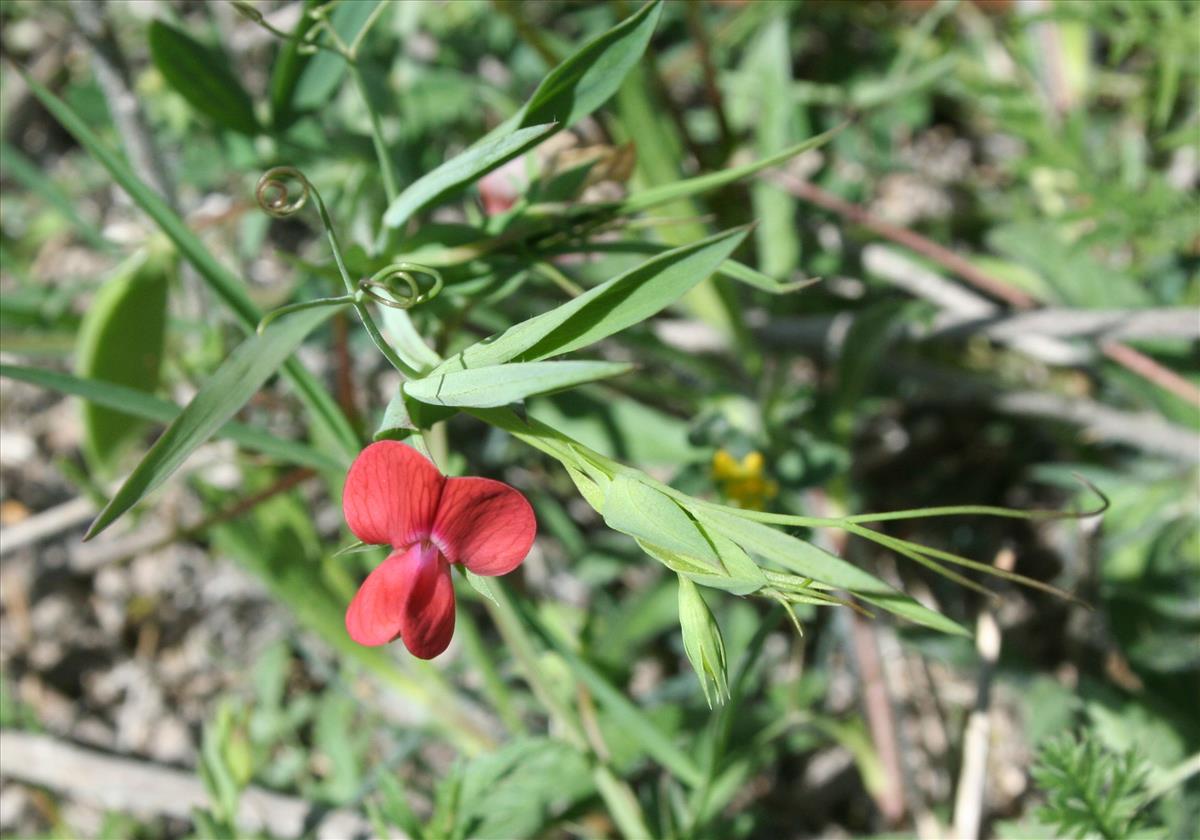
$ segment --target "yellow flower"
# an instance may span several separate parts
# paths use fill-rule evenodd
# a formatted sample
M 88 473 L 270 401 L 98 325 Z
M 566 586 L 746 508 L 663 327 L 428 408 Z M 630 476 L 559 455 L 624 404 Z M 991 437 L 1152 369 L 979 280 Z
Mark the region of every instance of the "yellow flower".
M 726 450 L 720 449 L 714 455 L 712 465 L 712 475 L 724 494 L 733 504 L 746 509 L 763 509 L 768 501 L 778 495 L 778 486 L 776 482 L 764 476 L 764 458 L 761 452 L 753 451 L 742 458 L 740 462 Z

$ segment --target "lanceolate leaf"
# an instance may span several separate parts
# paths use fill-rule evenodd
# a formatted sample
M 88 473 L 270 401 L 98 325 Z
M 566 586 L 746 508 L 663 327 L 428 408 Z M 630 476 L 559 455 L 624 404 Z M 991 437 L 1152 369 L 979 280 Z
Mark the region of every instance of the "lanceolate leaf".
M 839 126 L 763 159 L 741 166 L 683 180 L 637 193 L 614 205 L 619 214 L 629 214 L 639 212 L 655 206 L 710 191 L 782 163 L 803 152 L 823 145 L 831 139 L 841 130 Z
M 77 370 L 81 377 L 111 382 L 144 392 L 153 392 L 158 384 L 163 352 L 168 287 L 176 265 L 174 253 L 144 251 L 135 255 L 118 269 L 100 288 L 82 320 L 77 346 Z M 105 473 L 113 466 L 122 449 L 140 430 L 140 425 L 123 411 L 86 402 L 83 407 L 84 451 L 93 467 Z
M 31 90 L 59 123 L 71 133 L 172 241 L 181 254 L 191 262 L 203 279 L 234 313 L 247 332 L 253 332 L 262 314 L 249 298 L 241 281 L 218 261 L 178 215 L 171 210 L 157 193 L 137 176 L 127 163 L 105 146 L 81 117 L 69 106 L 28 75 L 22 75 Z M 358 452 L 358 437 L 332 398 L 297 360 L 289 360 L 283 369 L 310 410 L 313 419 L 349 460 Z
M 747 551 L 791 570 L 804 577 L 852 593 L 867 602 L 915 622 L 945 632 L 970 636 L 969 632 L 956 622 L 924 606 L 864 570 L 813 545 L 769 526 L 748 520 L 735 514 L 707 507 L 695 511 L 700 521 L 742 546 Z
M 713 272 L 737 247 L 747 235 L 748 228 L 737 228 L 662 254 L 552 310 L 513 326 L 500 335 L 476 344 L 449 358 L 435 369 L 436 373 L 501 364 L 510 360 L 533 361 L 579 349 L 646 319 L 669 305 Z
M 204 385 L 189 404 L 164 432 L 92 524 L 85 539 L 95 536 L 168 478 L 194 450 L 207 440 L 238 411 L 299 345 L 310 332 L 333 313 L 334 308 L 324 307 L 300 311 L 277 321 L 262 334 L 252 336 L 239 346 Z
M 421 209 L 446 198 L 536 145 L 558 129 L 558 124 L 550 123 L 521 129 L 510 134 L 480 142 L 421 177 L 404 190 L 389 206 L 384 216 L 385 225 L 398 228 Z
M 704 566 L 711 572 L 719 570 L 720 564 L 715 552 L 695 523 L 677 503 L 666 495 L 627 475 L 617 475 L 609 485 L 605 493 L 603 511 L 605 522 L 610 528 L 646 541 L 691 559 L 694 564 Z
M 411 185 L 389 206 L 383 222 L 390 227 L 399 227 L 421 208 L 450 195 L 597 109 L 617 91 L 626 75 L 644 53 L 661 14 L 661 2 L 651 2 L 614 27 L 586 44 L 547 75 L 519 112 L 457 157 L 446 162 Z
M 511 364 L 476 370 L 463 370 L 433 375 L 403 384 L 404 393 L 413 399 L 433 405 L 484 408 L 503 406 L 533 395 L 561 389 L 627 372 L 632 366 L 625 363 L 582 361 L 560 361 Z
M 228 60 L 195 40 L 189 35 L 160 20 L 154 20 L 149 27 L 149 43 L 152 60 L 169 84 L 195 108 L 218 125 L 244 134 L 253 135 L 260 130 L 250 98 L 230 68 Z
M 310 110 L 325 105 L 335 92 L 347 69 L 346 61 L 340 54 L 327 50 L 321 50 L 312 56 L 302 69 L 291 99 L 291 106 L 300 111 Z M 329 22 L 344 44 L 350 44 L 355 40 L 382 0 L 353 0 L 353 2 L 339 2 L 330 15 Z
M 769 583 L 762 571 L 737 544 L 718 534 L 708 534 L 718 552 L 725 573 L 717 573 L 691 558 L 639 539 L 637 544 L 650 556 L 677 573 L 682 574 L 702 585 L 727 591 L 733 594 L 745 596 L 761 589 Z
M 518 114 L 518 126 L 523 127 L 540 123 L 559 122 L 564 129 L 594 111 L 616 93 L 626 75 L 643 56 L 662 11 L 662 3 L 655 1 L 646 5 L 616 26 L 586 44 L 547 75 Z
M 318 5 L 318 0 L 305 0 L 304 11 L 292 32 L 292 39 L 281 43 L 272 70 L 270 82 L 270 94 L 273 126 L 276 131 L 284 131 L 294 122 L 298 115 L 293 100 L 299 80 L 312 56 L 301 49 L 303 37 L 318 21 L 307 12 Z
M 813 281 L 808 279 L 784 282 L 735 260 L 727 260 L 716 270 L 716 274 L 731 279 L 772 294 L 785 294 L 793 292 L 810 285 Z M 646 240 L 627 239 L 611 241 L 595 241 L 555 249 L 550 253 L 631 253 L 660 254 L 667 250 L 666 246 Z
M 80 378 L 59 372 L 24 366 L 0 364 L 0 379 L 5 377 L 81 398 L 92 404 L 119 411 L 127 415 L 165 425 L 171 423 L 181 412 L 180 406 L 136 389 L 97 380 Z M 264 454 L 284 462 L 326 470 L 344 470 L 347 463 L 302 443 L 287 440 L 252 427 L 230 421 L 219 428 L 214 436 L 228 438 L 246 449 Z

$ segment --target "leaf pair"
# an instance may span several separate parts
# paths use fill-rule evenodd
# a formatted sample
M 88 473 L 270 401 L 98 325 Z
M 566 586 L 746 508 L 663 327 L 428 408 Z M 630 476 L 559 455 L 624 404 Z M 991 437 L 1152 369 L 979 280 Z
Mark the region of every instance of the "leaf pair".
M 404 398 L 435 406 L 478 408 L 500 407 L 539 394 L 617 375 L 632 369 L 629 364 L 597 361 L 543 361 L 544 359 L 581 349 L 647 319 L 667 307 L 717 269 L 746 237 L 747 228 L 739 228 L 669 251 L 553 309 L 511 327 L 503 333 L 484 340 L 439 363 L 425 378 L 407 382 L 389 410 L 379 434 L 386 437 L 394 429 L 412 427 L 403 423 L 414 413 Z

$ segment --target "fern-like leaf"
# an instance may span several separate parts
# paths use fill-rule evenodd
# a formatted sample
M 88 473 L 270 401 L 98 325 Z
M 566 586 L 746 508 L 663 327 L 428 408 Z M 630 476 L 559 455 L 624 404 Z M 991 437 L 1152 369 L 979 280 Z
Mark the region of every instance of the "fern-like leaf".
M 1109 840 L 1153 834 L 1153 829 L 1144 824 L 1144 810 L 1150 799 L 1146 786 L 1148 770 L 1141 758 L 1132 750 L 1117 754 L 1106 750 L 1095 737 L 1085 733 L 1081 740 L 1067 733 L 1043 744 L 1031 773 L 1047 798 L 1046 805 L 1038 810 L 1038 819 L 1055 826 L 1062 835 L 1078 838 L 1099 837 Z

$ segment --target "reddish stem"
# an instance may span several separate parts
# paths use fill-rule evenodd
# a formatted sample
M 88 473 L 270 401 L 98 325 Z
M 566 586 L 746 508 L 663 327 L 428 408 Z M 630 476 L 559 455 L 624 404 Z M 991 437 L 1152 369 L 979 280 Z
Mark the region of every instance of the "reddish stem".
M 953 251 L 905 228 L 888 223 L 872 215 L 864 208 L 851 203 L 785 171 L 776 171 L 771 176 L 779 185 L 795 196 L 839 215 L 862 226 L 935 262 L 982 291 L 1019 309 L 1032 309 L 1038 307 L 1038 301 L 1026 292 L 981 270 Z M 1200 389 L 1185 378 L 1143 353 L 1119 342 L 1105 342 L 1100 348 L 1104 355 L 1137 375 L 1195 405 L 1200 406 Z

